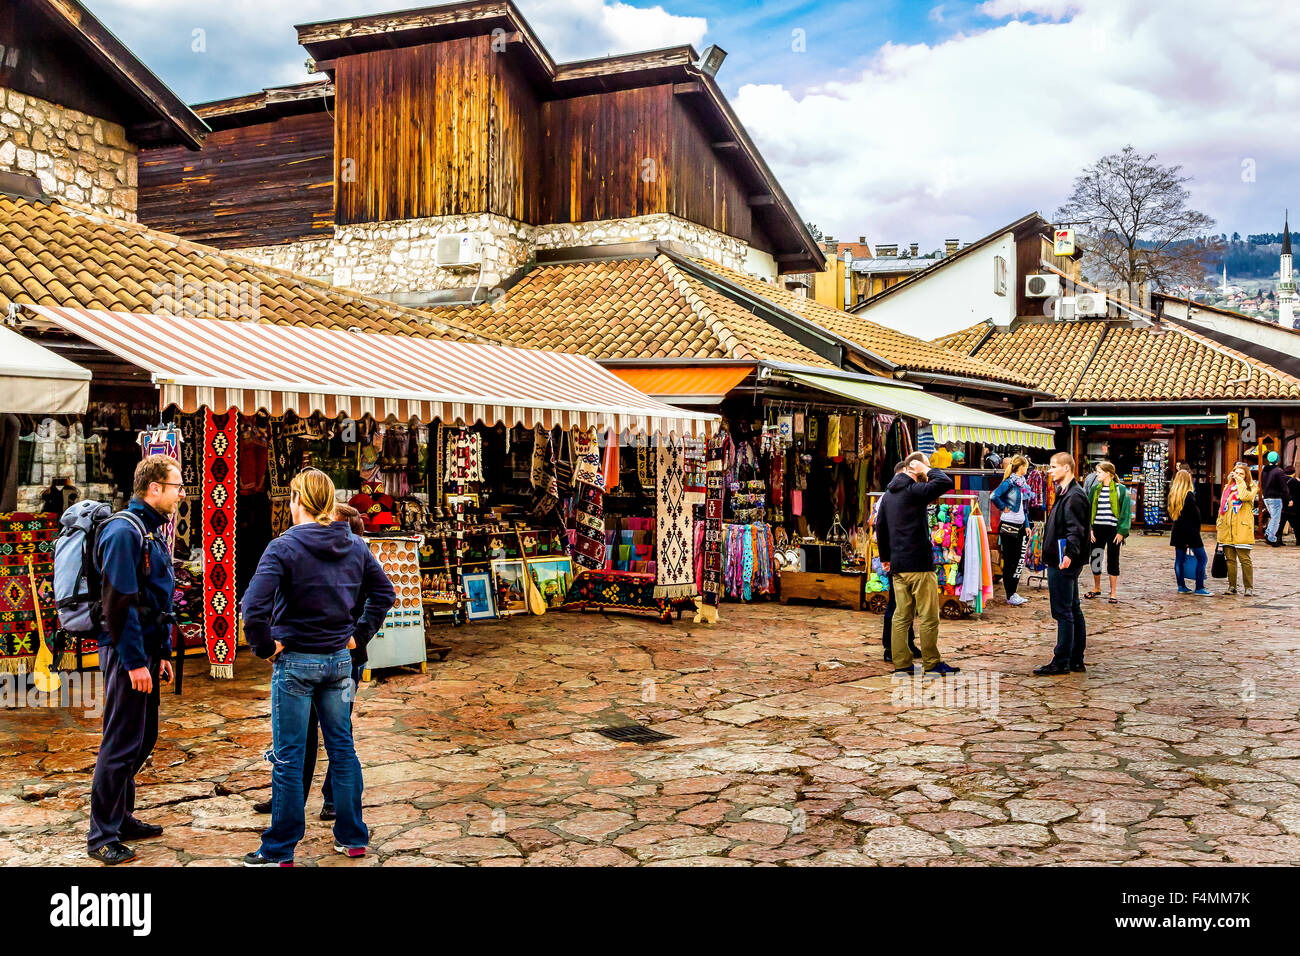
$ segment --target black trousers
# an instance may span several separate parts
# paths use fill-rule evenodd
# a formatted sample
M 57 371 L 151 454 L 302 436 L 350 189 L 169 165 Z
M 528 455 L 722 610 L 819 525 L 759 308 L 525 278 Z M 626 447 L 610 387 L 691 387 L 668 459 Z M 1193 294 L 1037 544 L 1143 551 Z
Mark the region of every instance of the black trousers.
M 1057 642 L 1052 663 L 1065 666 L 1083 664 L 1086 647 L 1086 624 L 1078 592 L 1078 581 L 1081 569 L 1076 565 L 1064 571 L 1048 566 L 1047 577 L 1051 616 L 1057 621 Z
M 159 658 L 150 655 L 149 668 L 153 683 L 152 691 L 146 695 L 133 689 L 127 671 L 113 647 L 106 645 L 99 650 L 100 670 L 104 677 L 103 735 L 95 766 L 91 790 L 88 848 L 93 850 L 118 840 L 122 826 L 133 814 L 135 803 L 135 777 L 152 751 L 157 740 L 160 695 Z
M 1024 525 L 1010 525 L 1003 523 L 1000 527 L 998 540 L 1002 558 L 1003 580 L 1006 597 L 1009 598 L 1017 593 L 1020 578 L 1023 568 L 1023 557 L 1026 534 Z
M 897 606 L 892 577 L 891 577 L 889 590 L 888 602 L 884 618 L 882 641 L 884 649 L 888 652 L 892 650 L 892 623 Z M 907 640 L 914 656 L 918 658 L 921 656 L 915 642 L 915 634 L 914 627 L 909 626 Z

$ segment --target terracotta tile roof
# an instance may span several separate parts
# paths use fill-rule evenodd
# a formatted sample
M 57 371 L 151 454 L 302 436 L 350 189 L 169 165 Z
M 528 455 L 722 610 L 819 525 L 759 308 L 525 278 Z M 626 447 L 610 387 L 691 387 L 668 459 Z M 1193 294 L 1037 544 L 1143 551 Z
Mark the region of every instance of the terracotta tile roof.
M 830 307 L 791 292 L 782 287 L 724 267 L 703 258 L 691 260 L 715 275 L 785 310 L 802 316 L 812 323 L 903 368 L 1033 387 L 1033 381 L 1024 374 L 978 358 L 974 358 L 868 320 L 862 316 Z
M 201 282 L 204 295 L 216 295 L 221 283 L 248 283 L 257 290 L 258 315 L 264 320 L 279 324 L 326 327 L 358 327 L 364 330 L 458 339 L 484 339 L 456 325 L 453 317 L 441 318 L 253 262 L 247 259 L 142 226 L 66 206 L 0 196 L 0 308 L 12 303 L 71 306 L 112 311 L 146 313 L 166 310 L 179 280 L 181 298 L 194 295 L 184 285 Z
M 966 329 L 933 339 L 934 343 L 966 355 L 971 355 L 980 341 L 990 330 L 990 323 L 982 321 Z
M 1300 379 L 1188 330 L 1167 325 L 1160 331 L 1142 325 L 1114 325 L 1101 320 L 1051 323 L 1023 323 L 1009 331 L 996 330 L 979 341 L 987 323 L 957 332 L 941 340 L 956 348 L 976 348 L 976 355 L 1036 378 L 1039 387 L 1059 399 L 1086 402 L 1136 402 L 1256 399 L 1300 400 Z
M 833 367 L 828 361 L 721 294 L 696 281 L 664 255 L 651 258 L 615 259 L 542 265 L 534 269 L 492 305 L 431 310 L 433 315 L 451 314 L 457 323 L 516 345 L 582 354 L 597 358 L 720 358 L 779 361 L 818 367 Z

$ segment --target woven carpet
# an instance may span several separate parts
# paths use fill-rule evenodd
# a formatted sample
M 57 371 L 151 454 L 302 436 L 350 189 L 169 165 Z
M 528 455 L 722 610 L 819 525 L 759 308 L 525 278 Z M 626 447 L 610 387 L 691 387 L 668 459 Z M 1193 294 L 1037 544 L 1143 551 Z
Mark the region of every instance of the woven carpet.
M 235 555 L 238 443 L 238 413 L 232 411 L 216 415 L 207 411 L 203 452 L 204 495 L 203 500 L 204 604 L 203 613 L 205 641 L 212 677 L 233 678 L 237 636 Z
M 605 535 L 603 515 L 603 490 L 599 487 L 579 482 L 575 498 L 575 542 L 572 560 L 581 568 L 592 570 L 603 568 L 605 563 Z
M 35 608 L 32 598 L 27 559 L 32 558 L 37 580 L 41 613 L 47 641 L 54 642 L 56 627 L 53 593 L 53 543 L 58 531 L 58 516 L 51 513 L 36 514 L 16 512 L 0 514 L 0 673 L 25 673 L 32 669 L 38 648 L 38 632 Z M 68 667 L 66 654 L 61 662 L 56 654 L 58 667 Z
M 161 429 L 141 432 L 138 440 L 142 453 L 142 459 L 157 454 L 166 455 L 176 460 L 182 472 L 182 481 L 184 481 L 183 432 L 177 426 L 168 426 Z M 174 511 L 162 529 L 162 535 L 167 545 L 168 554 L 175 554 L 178 531 L 178 513 Z
M 654 594 L 655 598 L 673 598 L 689 596 L 697 593 L 694 577 L 692 528 L 691 513 L 686 501 L 684 454 L 682 442 L 674 437 L 660 437 L 656 455 L 656 582 Z

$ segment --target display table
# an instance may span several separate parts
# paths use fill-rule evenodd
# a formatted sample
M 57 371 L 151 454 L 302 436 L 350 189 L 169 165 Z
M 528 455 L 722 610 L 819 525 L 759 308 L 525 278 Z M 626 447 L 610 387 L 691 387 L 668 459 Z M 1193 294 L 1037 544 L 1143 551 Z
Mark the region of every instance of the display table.
M 562 606 L 562 610 L 582 610 L 591 609 L 636 612 L 651 611 L 663 621 L 669 621 L 675 610 L 679 619 L 685 610 L 695 610 L 694 598 L 659 599 L 654 597 L 655 574 L 607 569 L 579 571 L 571 583 Z
M 780 602 L 785 605 L 791 600 L 825 601 L 858 610 L 866 608 L 865 584 L 868 576 L 862 573 L 842 573 L 808 572 L 781 570 L 780 575 Z

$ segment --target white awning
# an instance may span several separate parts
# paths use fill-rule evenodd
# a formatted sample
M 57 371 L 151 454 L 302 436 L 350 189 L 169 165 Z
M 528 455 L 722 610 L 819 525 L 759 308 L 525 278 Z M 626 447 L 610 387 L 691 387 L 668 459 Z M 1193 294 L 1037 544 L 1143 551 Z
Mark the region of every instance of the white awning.
M 977 441 L 992 445 L 1010 445 L 1045 448 L 1053 448 L 1055 436 L 1050 429 L 1006 418 L 930 395 L 918 389 L 851 378 L 790 372 L 789 377 L 823 391 L 849 398 L 864 404 L 890 410 L 931 423 L 936 443 Z
M 0 413 L 41 415 L 80 414 L 86 412 L 91 372 L 8 328 L 0 327 Z
M 202 406 L 221 411 L 311 414 L 387 419 L 496 424 L 612 428 L 621 431 L 704 436 L 718 415 L 676 408 L 645 395 L 585 356 L 422 337 L 234 321 L 35 306 L 26 306 L 53 323 L 150 372 L 162 391 L 162 403 L 190 412 Z

